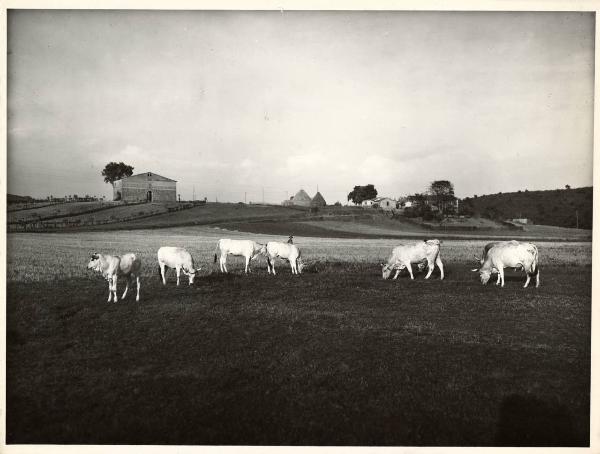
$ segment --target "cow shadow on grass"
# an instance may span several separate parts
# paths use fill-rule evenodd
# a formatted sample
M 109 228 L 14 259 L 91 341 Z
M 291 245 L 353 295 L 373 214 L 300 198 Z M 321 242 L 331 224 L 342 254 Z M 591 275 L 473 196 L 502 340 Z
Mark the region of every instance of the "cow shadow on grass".
M 550 447 L 587 446 L 587 441 L 583 441 L 577 437 L 573 421 L 566 407 L 562 404 L 545 402 L 535 397 L 513 394 L 504 399 L 500 407 L 494 446 L 513 447 L 525 446 L 530 447 Z

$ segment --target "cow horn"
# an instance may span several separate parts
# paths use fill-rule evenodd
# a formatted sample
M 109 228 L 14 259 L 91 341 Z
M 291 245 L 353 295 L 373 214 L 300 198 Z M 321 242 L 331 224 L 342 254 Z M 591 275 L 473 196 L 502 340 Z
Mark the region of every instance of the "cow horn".
M 475 268 L 477 269 L 471 269 L 472 272 L 478 272 L 479 270 L 479 268 Z

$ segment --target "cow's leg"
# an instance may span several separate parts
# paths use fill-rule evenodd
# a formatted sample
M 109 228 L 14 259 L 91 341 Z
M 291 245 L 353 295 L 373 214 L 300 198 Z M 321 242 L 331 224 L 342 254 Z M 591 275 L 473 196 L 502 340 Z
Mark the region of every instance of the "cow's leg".
M 536 288 L 538 288 L 540 284 L 539 273 L 539 267 L 536 271 Z
M 290 259 L 291 260 L 288 260 L 290 264 L 292 274 L 297 274 L 296 265 L 295 266 L 295 261 Z
M 226 255 L 221 254 L 220 263 L 221 267 L 221 271 L 225 273 L 229 272 L 228 271 L 226 265 Z
M 276 275 L 275 266 L 275 257 L 272 257 L 271 260 L 271 268 L 272 266 L 273 275 Z
M 502 267 L 498 269 L 498 273 L 500 277 L 501 285 L 501 287 L 504 287 L 504 268 Z
M 497 278 L 496 285 L 499 285 L 501 281 L 500 277 L 500 273 L 497 273 Z
M 179 286 L 180 282 L 180 275 L 181 267 L 179 266 L 176 267 L 177 282 L 177 286 Z
M 428 272 L 425 278 L 426 279 L 428 279 L 432 273 L 434 269 L 434 265 L 435 266 L 433 261 L 429 261 L 429 258 L 428 260 Z
M 165 269 L 165 265 L 161 263 L 160 266 L 161 275 L 162 279 L 163 285 L 166 285 Z
M 117 277 L 115 274 L 113 277 L 113 292 L 114 300 L 115 304 L 118 300 L 117 289 Z
M 109 278 L 107 279 L 108 283 L 108 286 L 109 294 L 107 302 L 111 302 L 112 298 L 112 283 L 111 278 Z
M 136 301 L 139 301 L 140 293 L 140 279 L 139 275 L 137 276 L 136 277 L 137 288 Z
M 126 287 L 124 292 L 121 298 L 122 299 L 124 299 L 125 298 L 128 291 L 128 287 L 130 279 L 130 276 L 126 276 Z
M 405 265 L 410 275 L 412 281 L 413 279 L 414 281 L 414 276 L 412 270 L 411 264 L 409 260 Z
M 396 272 L 393 278 L 394 280 L 397 279 L 398 275 L 399 276 L 401 269 L 402 268 L 396 268 Z
M 529 273 L 526 273 L 526 281 L 523 287 L 526 288 L 528 285 L 530 281 L 530 277 L 531 278 Z
M 444 269 L 442 261 L 439 255 L 438 255 L 436 259 L 436 263 L 440 271 L 441 276 L 440 279 L 443 280 L 444 278 Z

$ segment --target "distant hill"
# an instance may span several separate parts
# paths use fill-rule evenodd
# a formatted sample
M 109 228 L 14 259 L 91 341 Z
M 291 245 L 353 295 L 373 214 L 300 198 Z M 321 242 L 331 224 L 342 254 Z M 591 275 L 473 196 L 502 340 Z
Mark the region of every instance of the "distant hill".
M 460 212 L 464 214 L 472 214 L 498 220 L 503 220 L 517 218 L 527 218 L 530 223 L 563 227 L 576 227 L 578 218 L 579 228 L 592 229 L 593 203 L 593 187 L 584 187 L 583 188 L 550 190 L 542 191 L 522 191 L 464 198 L 461 202 Z
M 7 202 L 8 204 L 17 203 L 29 203 L 34 201 L 35 200 L 31 197 L 27 196 L 22 196 L 11 194 L 7 194 Z

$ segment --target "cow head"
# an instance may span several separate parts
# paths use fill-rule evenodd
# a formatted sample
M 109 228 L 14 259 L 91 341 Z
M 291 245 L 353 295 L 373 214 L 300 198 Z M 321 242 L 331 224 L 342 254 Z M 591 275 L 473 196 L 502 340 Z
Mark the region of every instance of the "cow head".
M 100 264 L 100 257 L 98 253 L 95 252 L 91 254 L 89 264 L 88 262 L 87 269 L 95 270 L 99 270 Z
M 390 276 L 393 270 L 393 266 L 388 264 L 381 264 L 382 268 L 382 278 L 384 279 L 388 279 Z
M 487 284 L 491 276 L 491 270 L 489 270 L 481 268 L 481 269 L 477 270 L 479 271 L 480 278 L 483 285 Z
M 290 235 L 288 239 L 287 243 L 292 244 L 293 244 L 293 235 Z
M 264 256 L 267 256 L 267 248 L 266 244 L 258 244 L 260 247 L 258 251 L 258 254 L 260 254 Z
M 201 267 L 197 268 L 193 268 L 187 273 L 189 280 L 189 284 L 187 285 L 192 285 L 194 281 L 196 274 L 200 272 L 201 268 Z

